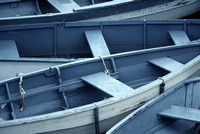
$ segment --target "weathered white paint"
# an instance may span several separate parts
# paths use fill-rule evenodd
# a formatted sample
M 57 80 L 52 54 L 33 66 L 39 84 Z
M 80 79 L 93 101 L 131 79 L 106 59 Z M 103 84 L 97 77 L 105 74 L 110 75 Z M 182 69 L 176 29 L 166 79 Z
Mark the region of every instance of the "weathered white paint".
M 100 128 L 103 133 L 110 128 L 112 124 L 118 122 L 112 122 L 111 119 L 127 112 L 129 112 L 134 109 L 143 104 L 140 102 L 145 102 L 153 98 L 159 94 L 159 90 L 162 80 L 158 79 L 154 81 L 135 90 L 135 92 L 119 97 L 114 97 L 98 102 L 95 104 L 91 104 L 71 109 L 53 113 L 36 116 L 19 119 L 15 120 L 7 121 L 0 121 L 0 133 L 5 134 L 16 134 L 16 132 L 22 134 L 32 134 L 45 132 L 56 131 L 60 130 L 67 129 L 72 132 L 76 132 L 81 131 L 78 133 L 94 133 L 94 129 L 91 129 L 91 124 L 94 123 L 94 110 L 96 104 L 99 108 L 99 112 Z M 200 56 L 197 57 L 186 64 L 180 69 L 176 71 L 170 73 L 163 77 L 165 84 L 165 88 L 166 90 L 186 79 L 192 75 L 200 69 Z M 106 126 L 103 124 L 107 124 Z
M 85 20 L 81 20 L 84 21 L 107 21 L 122 20 L 141 19 L 175 19 L 184 17 L 194 13 L 200 10 L 200 1 L 198 0 L 175 0 L 175 1 L 164 4 L 151 7 L 138 10 L 119 14 L 102 17 Z M 185 2 L 184 1 L 189 3 L 183 4 L 178 4 L 183 2 Z

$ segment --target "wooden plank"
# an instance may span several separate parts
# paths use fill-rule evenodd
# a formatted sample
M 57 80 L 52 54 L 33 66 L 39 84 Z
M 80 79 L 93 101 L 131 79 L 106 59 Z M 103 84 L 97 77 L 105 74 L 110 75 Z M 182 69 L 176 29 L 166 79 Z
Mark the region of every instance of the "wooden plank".
M 177 106 L 171 105 L 173 106 L 171 106 L 168 108 L 164 110 L 157 114 L 160 115 L 158 116 L 169 118 L 176 119 L 180 119 L 187 120 L 195 122 L 200 122 L 200 110 L 192 108 L 189 108 Z
M 150 63 L 167 71 L 171 72 L 176 70 L 179 69 L 184 66 L 183 64 L 172 59 L 168 57 L 160 57 L 162 58 L 152 59 L 154 60 L 149 60 L 149 64 Z
M 126 2 L 126 3 L 129 2 L 134 1 L 132 0 L 125 0 L 127 1 L 121 0 L 111 0 L 113 1 L 109 1 L 96 4 L 88 6 L 83 6 L 74 10 L 78 11 L 88 9 L 92 9 L 100 7 L 106 7 L 119 4 L 122 4 Z
M 195 44 L 199 45 L 200 43 L 200 39 L 195 40 L 191 41 L 190 41 L 189 45 L 190 43 L 191 45 Z
M 133 90 L 132 88 L 117 80 L 112 77 L 107 75 L 102 72 L 100 72 L 98 73 L 82 77 L 81 79 L 85 82 L 89 84 L 106 93 L 111 95 L 112 96 L 120 96 L 130 93 L 134 92 L 134 88 Z
M 169 33 L 171 37 L 175 44 L 176 45 L 185 45 L 190 43 L 190 40 L 185 32 L 185 31 L 171 30 L 170 29 Z
M 103 36 L 101 31 L 99 30 L 95 30 L 93 31 L 85 31 L 86 38 L 88 42 L 90 48 L 94 57 L 103 56 L 110 55 L 110 53 L 106 43 Z
M 72 13 L 74 8 L 79 8 L 80 7 L 77 3 L 72 0 L 48 0 L 49 3 L 56 8 L 59 12 L 64 13 Z
M 11 40 L 0 40 L 0 58 L 19 58 L 19 55 L 15 41 Z

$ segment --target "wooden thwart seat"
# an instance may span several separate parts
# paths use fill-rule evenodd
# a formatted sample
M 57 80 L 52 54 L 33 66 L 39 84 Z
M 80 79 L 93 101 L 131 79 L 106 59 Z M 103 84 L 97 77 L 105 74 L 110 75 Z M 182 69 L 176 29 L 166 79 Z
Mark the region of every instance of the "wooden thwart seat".
M 112 77 L 107 75 L 102 72 L 98 72 L 100 73 L 97 73 L 90 75 L 82 77 L 81 79 L 85 82 L 106 93 L 110 95 L 115 97 L 116 96 L 120 96 L 130 93 L 134 91 L 134 89 L 132 89 L 132 88 L 117 80 Z
M 17 47 L 15 41 L 11 40 L 0 40 L 0 58 L 19 58 L 19 55 Z
M 96 30 L 92 31 L 85 31 L 86 38 L 88 42 L 90 48 L 94 57 L 103 56 L 110 55 L 110 53 L 104 38 L 101 31 L 99 30 Z
M 159 58 L 147 61 L 150 63 L 167 71 L 171 72 L 176 70 L 179 69 L 185 65 L 181 63 L 168 57 L 162 57 L 160 58 Z
M 172 39 L 176 46 L 177 45 L 185 45 L 190 43 L 190 40 L 185 31 L 174 30 L 170 30 L 169 33 Z
M 73 11 L 73 9 L 81 7 L 77 4 L 77 3 L 72 0 L 48 0 L 49 3 L 60 12 L 63 13 L 72 13 Z
M 200 110 L 192 108 L 189 108 L 177 106 L 171 105 L 173 106 L 171 106 L 168 108 L 164 110 L 157 114 L 160 115 L 158 116 L 169 118 L 176 119 L 180 119 L 187 120 L 195 122 L 200 122 Z

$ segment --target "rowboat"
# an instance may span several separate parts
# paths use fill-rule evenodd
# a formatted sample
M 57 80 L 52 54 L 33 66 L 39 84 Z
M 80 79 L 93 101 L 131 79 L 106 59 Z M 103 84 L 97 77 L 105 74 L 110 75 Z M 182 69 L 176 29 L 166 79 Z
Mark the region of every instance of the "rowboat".
M 148 21 L 140 20 L 130 21 L 96 22 L 73 22 L 75 23 L 63 22 L 46 23 L 38 24 L 32 24 L 14 25 L 0 26 L 0 59 L 6 59 L 33 58 L 47 58 L 51 57 L 56 58 L 70 58 L 71 60 L 75 58 L 89 58 L 119 53 L 144 49 L 167 46 L 188 44 L 192 41 L 200 39 L 200 31 L 198 30 L 200 25 L 200 20 L 146 20 Z
M 121 121 L 107 132 L 107 134 L 118 134 L 141 133 L 150 133 L 163 134 L 167 133 L 180 134 L 184 134 L 188 133 L 197 134 L 200 132 L 199 119 L 200 112 L 199 108 L 200 106 L 199 101 L 199 96 L 200 92 L 199 87 L 200 81 L 200 77 L 196 77 L 181 83 L 177 85 L 171 89 L 158 96 L 136 110 Z
M 19 24 L 48 22 L 67 21 L 67 22 L 72 21 L 110 21 L 117 20 L 140 19 L 170 19 L 181 18 L 196 12 L 200 10 L 200 4 L 199 0 L 153 0 L 155 1 L 149 0 L 101 0 L 103 1 L 97 0 L 90 0 L 92 1 L 84 0 L 24 0 L 1 0 L 0 5 L 0 25 L 15 24 Z
M 128 52 L 106 56 L 98 57 L 83 61 L 79 61 L 57 66 L 47 69 L 39 70 L 35 72 L 24 75 L 20 73 L 19 76 L 5 80 L 0 82 L 0 88 L 1 92 L 0 97 L 0 103 L 1 107 L 0 114 L 1 119 L 0 124 L 0 132 L 13 134 L 17 132 L 21 134 L 50 133 L 100 133 L 105 132 L 135 109 L 156 96 L 184 80 L 196 74 L 200 69 L 200 44 L 193 44 L 191 45 L 167 46 L 168 47 L 155 48 L 144 50 L 140 50 L 133 52 Z

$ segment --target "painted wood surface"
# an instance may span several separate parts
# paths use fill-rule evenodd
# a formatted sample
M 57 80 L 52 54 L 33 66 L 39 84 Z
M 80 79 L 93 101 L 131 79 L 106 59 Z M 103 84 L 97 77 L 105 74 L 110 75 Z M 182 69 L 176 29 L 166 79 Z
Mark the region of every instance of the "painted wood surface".
M 53 5 L 51 6 L 54 6 L 59 12 L 64 13 L 72 13 L 74 8 L 79 8 L 79 5 L 72 0 L 48 0 L 49 3 Z
M 176 45 L 185 45 L 190 43 L 190 40 L 185 31 L 171 30 L 169 32 L 171 37 L 175 44 Z
M 80 7 L 73 9 L 73 13 L 61 13 L 57 12 L 52 14 L 54 11 L 47 11 L 53 7 L 47 8 L 48 10 L 46 11 L 46 6 L 41 4 L 41 6 L 38 1 L 31 1 L 27 5 L 26 1 L 21 1 L 17 3 L 12 4 L 15 8 L 6 8 L 10 5 L 4 5 L 0 9 L 3 12 L 1 16 L 4 17 L 12 17 L 10 18 L 4 18 L 0 21 L 0 25 L 10 24 L 35 23 L 49 22 L 68 21 L 66 22 L 73 21 L 110 21 L 117 20 L 140 19 L 175 19 L 183 17 L 199 11 L 199 0 L 190 0 L 185 3 L 178 0 L 174 0 L 169 2 L 165 1 L 139 1 L 129 0 L 123 1 L 119 0 L 107 1 L 108 2 L 103 1 L 99 1 L 96 3 L 91 1 L 85 0 L 84 2 L 80 1 L 80 2 L 76 1 Z M 35 15 L 35 13 L 40 14 L 39 16 Z M 56 0 L 61 3 L 62 0 Z M 25 8 L 19 8 L 23 6 Z M 28 10 L 30 12 L 24 12 Z M 69 7 L 70 11 L 72 9 Z M 23 16 L 28 15 L 30 16 Z M 49 5 L 51 4 L 46 4 Z
M 61 111 L 13 120 L 3 121 L 0 124 L 1 132 L 9 132 L 12 127 L 13 132 L 23 130 L 27 130 L 32 131 L 29 133 L 40 133 L 64 130 L 68 132 L 72 130 L 87 133 L 94 133 L 93 129 L 88 128 L 94 128 L 94 110 L 97 106 L 99 110 L 100 131 L 103 132 L 107 131 L 112 125 L 117 122 L 129 112 L 142 105 L 149 100 L 160 94 L 160 84 L 165 83 L 165 90 L 166 90 L 189 77 L 198 71 L 200 66 L 200 57 L 195 57 L 198 55 L 200 47 L 191 45 L 193 46 L 180 46 L 161 48 L 157 48 L 129 53 L 120 54 L 104 57 L 105 62 L 112 75 L 119 73 L 119 79 L 122 83 L 124 79 L 128 84 L 131 79 L 136 81 L 142 77 L 146 76 L 148 77 L 152 76 L 156 77 L 146 84 L 135 89 L 135 92 L 123 96 L 103 98 L 99 101 L 94 101 L 87 104 Z M 104 67 L 100 58 L 93 59 L 82 62 L 76 62 L 56 67 L 54 72 L 49 72 L 49 70 L 45 70 L 24 76 L 24 81 L 23 85 L 24 89 L 27 89 L 27 99 L 37 97 L 41 92 L 48 97 L 48 92 L 53 90 L 58 93 L 52 95 L 59 95 L 64 90 L 68 91 L 75 88 L 79 88 L 81 86 L 87 87 L 85 91 L 91 87 L 84 84 L 80 78 L 95 73 L 104 71 Z M 154 59 L 160 57 L 171 56 L 175 59 L 182 60 L 182 63 L 187 63 L 182 68 L 170 73 L 168 73 L 162 69 L 159 69 L 147 63 L 149 59 Z M 7 81 L 10 88 L 10 90 L 13 82 L 17 89 L 13 88 L 12 89 L 18 91 L 18 88 L 19 79 L 15 78 L 4 82 L 0 86 L 3 92 Z M 4 97 L 0 103 L 6 103 L 10 100 Z M 17 96 L 11 99 L 12 102 L 19 100 L 20 96 Z M 92 97 L 87 94 L 87 92 L 79 91 L 85 94 L 85 98 Z M 163 80 L 155 78 L 162 76 Z M 57 89 L 64 87 L 64 89 L 60 90 Z M 30 88 L 31 84 L 35 87 Z M 182 53 L 186 51 L 191 53 Z M 99 97 L 99 94 L 94 97 Z M 42 83 L 44 86 L 40 87 Z M 63 85 L 59 85 L 60 82 Z M 46 110 L 42 108 L 41 110 Z M 74 82 L 70 83 L 70 81 Z
M 1 61 L 0 64 L 1 64 L 0 69 L 1 74 L 0 77 L 0 81 L 1 81 L 14 77 L 16 77 L 16 74 L 22 73 L 24 74 L 28 74 L 28 73 L 43 69 L 50 68 L 54 66 L 62 64 L 63 63 L 56 62 L 58 63 L 54 62 L 45 62 L 47 63 L 43 62 L 12 62 L 4 61 L 6 62 Z
M 198 77 L 194 77 L 187 80 L 178 84 L 165 92 L 154 98 L 139 108 L 134 111 L 122 120 L 109 130 L 106 134 L 122 134 L 141 133 L 145 133 L 150 134 L 154 133 L 159 134 L 166 134 L 171 133 L 175 134 L 184 133 L 192 133 L 196 132 L 199 133 L 199 126 L 197 125 L 199 121 L 200 112 L 199 108 L 200 104 L 198 100 L 199 97 L 200 73 L 197 71 Z M 194 93 L 190 96 L 192 91 Z
M 17 47 L 15 41 L 11 40 L 0 40 L 0 58 L 19 58 L 19 55 Z
M 95 30 L 93 31 L 85 31 L 85 34 L 90 48 L 94 57 L 103 56 L 110 55 L 110 53 L 107 45 L 101 31 L 99 30 Z
M 18 121 L 1 122 L 1 132 L 10 132 L 11 129 L 13 133 L 17 131 L 23 134 L 28 132 L 31 134 L 46 132 L 55 131 L 65 129 L 69 129 L 69 131 L 75 128 L 74 131 L 76 130 L 80 132 L 87 133 L 93 133 L 95 132 L 92 128 L 90 124 L 94 123 L 94 118 L 93 109 L 96 107 L 93 103 L 88 105 L 84 106 L 67 110 L 68 111 L 62 111 L 50 114 L 26 118 L 22 119 L 18 119 Z M 104 132 L 109 129 L 109 127 L 112 123 L 109 119 L 127 112 L 140 106 L 142 101 L 147 101 L 158 95 L 159 95 L 160 84 L 163 82 L 159 79 L 137 89 L 138 91 L 126 96 L 122 97 L 117 97 L 102 101 L 95 104 L 99 107 L 99 116 L 101 132 Z M 198 57 L 188 63 L 181 69 L 176 72 L 172 72 L 162 78 L 166 81 L 166 90 L 189 77 L 190 76 L 200 69 L 200 57 Z M 22 122 L 30 122 L 25 124 Z M 100 122 L 107 124 L 106 126 Z M 85 126 L 84 129 L 80 126 Z
M 90 84 L 100 90 L 104 92 L 109 94 L 114 97 L 117 97 L 132 93 L 134 92 L 134 89 L 115 79 L 110 76 L 107 75 L 101 72 L 99 73 L 98 73 L 87 76 L 82 77 L 82 81 L 83 80 L 89 84 Z
M 180 119 L 187 120 L 195 122 L 200 122 L 200 110 L 192 108 L 182 107 L 173 105 L 169 107 L 170 108 L 165 109 L 159 113 L 158 114 L 159 116 L 169 118 L 176 119 Z
M 161 58 L 150 60 L 149 62 L 154 65 L 161 68 L 166 70 L 170 72 L 175 71 L 178 69 L 182 68 L 184 65 L 183 64 L 168 57 L 161 57 Z

